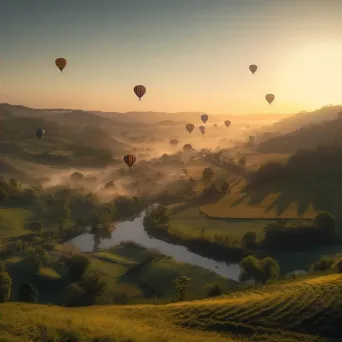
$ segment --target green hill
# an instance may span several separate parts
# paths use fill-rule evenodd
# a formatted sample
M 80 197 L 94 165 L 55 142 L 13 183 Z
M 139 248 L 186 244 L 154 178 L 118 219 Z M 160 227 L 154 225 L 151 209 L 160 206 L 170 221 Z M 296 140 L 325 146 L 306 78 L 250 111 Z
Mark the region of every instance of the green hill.
M 145 341 L 204 341 L 261 341 L 265 342 L 320 341 L 339 341 L 342 334 L 341 322 L 342 318 L 342 276 L 338 274 L 328 275 L 268 285 L 258 288 L 232 293 L 222 297 L 213 299 L 162 305 L 108 306 L 99 306 L 83 308 L 69 308 L 18 303 L 8 303 L 0 305 L 0 335 L 3 341 L 19 341 L 23 342 L 36 341 L 120 341 L 132 342 Z

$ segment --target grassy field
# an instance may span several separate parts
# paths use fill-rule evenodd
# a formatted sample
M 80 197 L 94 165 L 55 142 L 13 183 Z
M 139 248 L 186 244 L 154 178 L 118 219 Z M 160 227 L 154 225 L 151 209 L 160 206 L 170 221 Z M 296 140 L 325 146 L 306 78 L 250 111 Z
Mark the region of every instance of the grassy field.
M 199 208 L 189 208 L 178 213 L 172 216 L 169 225 L 169 233 L 175 235 L 182 237 L 199 237 L 203 236 L 210 237 L 217 235 L 223 236 L 227 235 L 233 239 L 240 241 L 244 234 L 249 231 L 254 231 L 260 239 L 263 235 L 263 229 L 269 222 L 269 220 L 264 220 L 242 219 L 238 220 L 230 219 L 225 219 L 219 220 L 215 218 L 211 218 L 201 213 Z
M 248 194 L 243 192 L 243 189 L 246 184 L 244 180 L 239 180 L 232 185 L 231 193 L 220 199 L 218 202 L 201 206 L 201 212 L 209 217 L 239 219 L 279 219 L 277 218 L 292 219 L 298 218 L 309 219 L 315 217 L 318 211 L 304 194 L 300 193 L 283 194 L 279 193 L 258 193 Z
M 25 222 L 32 216 L 32 212 L 30 210 L 19 208 L 0 208 L 0 238 L 12 237 L 22 235 L 31 231 L 25 230 Z
M 172 259 L 161 255 L 145 265 L 140 265 L 147 257 L 149 252 L 145 249 L 132 245 L 122 245 L 96 253 L 86 253 L 90 261 L 90 271 L 98 273 L 107 285 L 107 291 L 100 300 L 100 304 L 108 299 L 113 303 L 120 302 L 120 297 L 126 297 L 128 303 L 149 303 L 157 297 L 157 301 L 161 303 L 171 301 L 175 295 L 172 280 L 184 275 L 191 277 L 193 281 L 192 290 L 189 295 L 189 299 L 195 299 L 204 298 L 207 293 L 207 284 L 217 283 L 223 290 L 228 291 L 234 282 L 226 279 L 211 271 L 187 264 L 177 262 Z M 13 255 L 5 259 L 6 266 L 13 280 L 12 300 L 16 300 L 18 288 L 22 282 L 30 281 L 39 289 L 41 303 L 48 303 L 59 304 L 65 285 L 63 281 L 64 269 L 59 263 L 58 255 L 50 253 L 48 264 L 41 268 L 35 278 L 26 273 L 23 252 L 18 252 L 17 255 Z M 51 285 L 55 288 L 54 292 L 50 290 Z
M 1 304 L 0 336 L 2 341 L 14 342 L 49 341 L 71 341 L 141 342 L 145 341 L 172 342 L 188 341 L 205 342 L 230 342 L 234 341 L 265 342 L 287 342 L 342 341 L 335 336 L 341 336 L 342 302 L 342 276 L 338 274 L 300 279 L 232 293 L 221 297 L 205 300 L 162 305 L 104 306 L 81 308 L 68 308 L 18 303 Z

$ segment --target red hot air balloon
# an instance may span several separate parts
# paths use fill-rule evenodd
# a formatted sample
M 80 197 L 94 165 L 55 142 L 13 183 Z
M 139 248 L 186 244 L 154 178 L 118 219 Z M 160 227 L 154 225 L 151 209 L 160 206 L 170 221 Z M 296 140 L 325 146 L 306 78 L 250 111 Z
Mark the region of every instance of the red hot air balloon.
M 125 162 L 127 166 L 132 167 L 136 161 L 136 157 L 133 155 L 127 155 L 125 156 L 124 157 L 124 162 Z
M 231 121 L 229 120 L 228 120 L 224 121 L 224 122 L 227 128 L 231 125 Z
M 274 101 L 275 97 L 275 95 L 273 94 L 267 94 L 265 97 L 268 103 L 270 104 Z
M 62 72 L 65 67 L 67 64 L 67 62 L 65 58 L 57 58 L 55 61 L 55 63 L 59 70 Z
M 134 92 L 139 99 L 140 101 L 141 99 L 145 94 L 146 92 L 146 90 L 145 86 L 141 85 L 136 85 L 134 88 Z
M 191 133 L 194 129 L 195 126 L 192 124 L 188 124 L 185 126 L 188 132 Z
M 183 147 L 183 151 L 191 151 L 192 149 L 192 148 L 191 144 L 185 144 Z
M 254 76 L 254 74 L 257 70 L 257 65 L 253 65 L 255 64 L 251 65 L 250 64 L 249 69 L 252 73 Z

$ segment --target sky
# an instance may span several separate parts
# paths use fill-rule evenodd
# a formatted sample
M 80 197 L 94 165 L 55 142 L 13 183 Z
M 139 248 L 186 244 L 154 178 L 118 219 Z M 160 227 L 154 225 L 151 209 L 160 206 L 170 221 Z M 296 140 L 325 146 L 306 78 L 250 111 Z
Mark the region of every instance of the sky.
M 342 0 L 150 0 L 0 0 L 0 101 L 37 108 L 62 108 L 120 112 L 137 111 L 227 113 L 238 114 L 263 113 L 292 113 L 304 110 L 313 110 L 329 104 L 342 104 L 341 82 L 342 78 Z M 140 102 L 133 92 L 133 86 L 143 84 L 148 90 Z M 57 57 L 66 57 L 68 64 L 61 75 L 54 62 Z M 264 100 L 267 93 L 275 94 L 275 101 L 270 105 Z M 259 66 L 254 76 L 248 68 L 251 63 Z

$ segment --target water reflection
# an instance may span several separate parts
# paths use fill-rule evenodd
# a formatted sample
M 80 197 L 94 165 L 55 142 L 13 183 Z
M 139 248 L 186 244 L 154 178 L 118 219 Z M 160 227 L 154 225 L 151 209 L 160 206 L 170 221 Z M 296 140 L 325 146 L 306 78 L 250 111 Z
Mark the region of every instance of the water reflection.
M 104 249 L 118 245 L 122 242 L 127 241 L 132 241 L 141 245 L 147 248 L 153 248 L 158 250 L 163 254 L 171 257 L 177 261 L 192 264 L 212 271 L 224 277 L 238 281 L 241 271 L 239 264 L 228 264 L 224 262 L 218 262 L 212 259 L 206 258 L 191 252 L 184 247 L 179 245 L 174 245 L 154 238 L 148 235 L 144 229 L 143 224 L 143 219 L 147 211 L 143 211 L 140 216 L 130 221 L 121 222 L 116 224 L 115 229 L 106 239 L 99 235 L 95 236 L 89 232 L 81 235 L 69 241 L 68 244 L 74 244 L 80 251 L 87 252 L 92 252 L 98 249 Z

